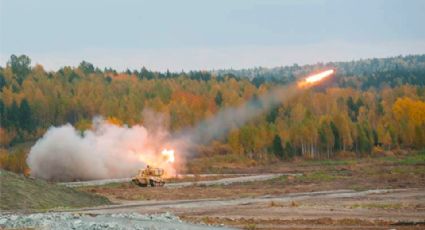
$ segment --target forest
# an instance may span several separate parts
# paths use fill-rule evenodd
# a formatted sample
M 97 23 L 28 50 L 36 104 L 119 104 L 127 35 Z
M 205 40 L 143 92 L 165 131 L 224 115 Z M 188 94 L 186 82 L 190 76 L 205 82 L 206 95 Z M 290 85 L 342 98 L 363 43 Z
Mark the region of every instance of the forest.
M 149 109 L 162 114 L 170 119 L 165 126 L 171 131 L 176 131 L 194 124 L 217 113 L 220 109 L 239 105 L 270 90 L 274 87 L 291 83 L 313 71 L 331 67 L 336 69 L 336 75 L 327 86 L 308 90 L 268 111 L 241 127 L 232 129 L 227 136 L 206 146 L 200 146 L 198 156 L 222 155 L 245 158 L 258 162 L 289 160 L 295 157 L 313 159 L 327 159 L 346 154 L 359 157 L 399 150 L 421 149 L 425 147 L 425 55 L 415 55 L 376 59 L 369 59 L 347 62 L 320 63 L 312 65 L 229 70 L 175 72 L 155 72 L 145 68 L 120 72 L 110 68 L 101 69 L 86 61 L 82 61 L 78 67 L 65 66 L 56 71 L 47 71 L 39 64 L 32 66 L 30 57 L 12 55 L 6 65 L 0 69 L 0 167 L 21 173 L 26 169 L 25 158 L 30 148 L 18 146 L 30 146 L 51 127 L 69 123 L 81 130 L 89 129 L 94 116 L 102 116 L 115 123 L 128 125 L 143 124 L 142 110 Z

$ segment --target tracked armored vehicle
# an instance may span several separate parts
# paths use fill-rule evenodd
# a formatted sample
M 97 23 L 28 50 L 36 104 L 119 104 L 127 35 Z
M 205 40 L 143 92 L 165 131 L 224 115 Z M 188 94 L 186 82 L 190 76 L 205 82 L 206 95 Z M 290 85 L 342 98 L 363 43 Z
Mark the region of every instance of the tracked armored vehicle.
M 132 178 L 132 182 L 139 186 L 144 187 L 150 186 L 155 187 L 160 187 L 164 186 L 165 182 L 163 178 L 162 178 L 164 174 L 164 169 L 158 168 L 153 168 L 149 166 L 148 165 L 146 169 L 140 169 L 137 175 L 138 176 L 136 176 Z

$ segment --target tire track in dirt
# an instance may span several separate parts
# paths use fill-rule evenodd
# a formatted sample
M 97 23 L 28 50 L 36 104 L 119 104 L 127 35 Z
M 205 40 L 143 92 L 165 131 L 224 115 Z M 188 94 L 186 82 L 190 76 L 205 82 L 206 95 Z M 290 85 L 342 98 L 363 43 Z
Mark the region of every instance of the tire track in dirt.
M 206 178 L 210 176 L 232 176 L 234 175 L 238 177 L 225 178 L 214 180 L 209 180 L 193 182 L 184 182 L 166 183 L 164 187 L 173 188 L 178 188 L 191 186 L 198 185 L 205 186 L 222 185 L 226 185 L 236 183 L 241 183 L 259 181 L 263 181 L 273 179 L 284 175 L 291 176 L 298 176 L 302 174 L 291 174 L 273 173 L 271 174 L 260 174 L 256 175 L 238 174 L 210 174 L 212 175 L 206 174 L 200 175 L 201 178 Z M 112 179 L 98 180 L 88 181 L 70 182 L 58 183 L 59 185 L 63 185 L 69 187 L 97 186 L 113 183 L 121 183 L 130 182 L 132 178 L 124 178 L 120 179 Z
M 336 190 L 313 192 L 308 192 L 288 194 L 280 196 L 267 196 L 251 198 L 225 199 L 208 199 L 188 200 L 166 201 L 145 201 L 127 202 L 123 204 L 110 205 L 97 207 L 86 208 L 75 210 L 76 211 L 95 211 L 125 209 L 129 210 L 134 208 L 145 207 L 154 208 L 152 207 L 185 208 L 197 208 L 202 207 L 225 206 L 244 205 L 248 205 L 252 203 L 269 202 L 273 201 L 277 202 L 281 202 L 314 198 L 320 199 L 323 198 L 348 198 L 361 197 L 373 194 L 380 194 L 400 192 L 411 190 L 417 190 L 415 189 L 377 189 L 375 190 L 358 191 L 350 190 Z

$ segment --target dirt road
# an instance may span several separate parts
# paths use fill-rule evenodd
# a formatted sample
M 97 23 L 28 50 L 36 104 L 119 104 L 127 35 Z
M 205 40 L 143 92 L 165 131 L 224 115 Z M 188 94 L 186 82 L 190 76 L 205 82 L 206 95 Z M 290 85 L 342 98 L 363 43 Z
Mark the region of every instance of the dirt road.
M 270 174 L 251 175 L 245 174 L 202 174 L 198 176 L 202 178 L 214 177 L 218 175 L 228 177 L 230 178 L 224 178 L 216 180 L 206 180 L 195 182 L 186 182 L 166 183 L 164 187 L 174 188 L 178 188 L 191 186 L 196 185 L 208 186 L 217 185 L 226 185 L 234 183 L 240 183 L 258 181 L 263 181 L 268 180 L 279 177 L 285 175 L 296 176 L 300 174 L 291 174 L 274 173 Z M 69 187 L 97 186 L 113 183 L 122 183 L 131 181 L 131 178 L 123 178 L 121 179 L 116 179 L 96 180 L 90 181 L 72 182 L 58 183 Z M 195 175 L 183 175 L 186 177 L 192 177 Z
M 270 196 L 230 199 L 211 199 L 164 201 L 147 201 L 127 202 L 117 205 L 77 210 L 79 212 L 100 214 L 111 213 L 125 213 L 129 212 L 146 213 L 172 212 L 185 219 L 197 222 L 226 223 L 238 227 L 244 227 L 248 224 L 252 223 L 265 228 L 274 228 L 286 226 L 299 227 L 310 221 L 316 221 L 325 225 L 330 224 L 334 227 L 339 226 L 346 226 L 347 222 L 354 225 L 369 226 L 397 224 L 408 224 L 421 223 L 425 221 L 425 191 L 421 189 L 380 189 L 376 190 L 359 191 L 349 190 L 338 190 L 289 194 L 277 196 Z

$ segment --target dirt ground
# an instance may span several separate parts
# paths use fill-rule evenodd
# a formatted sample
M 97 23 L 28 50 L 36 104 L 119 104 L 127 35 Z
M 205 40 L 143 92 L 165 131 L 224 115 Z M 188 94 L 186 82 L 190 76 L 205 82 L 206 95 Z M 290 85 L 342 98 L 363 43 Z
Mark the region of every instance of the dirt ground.
M 212 186 L 197 185 L 186 187 L 166 188 L 142 188 L 130 183 L 123 183 L 100 186 L 82 187 L 81 190 L 99 194 L 119 202 L 127 200 L 170 200 L 193 199 L 218 198 L 234 198 L 254 196 L 275 195 L 279 195 L 297 192 L 309 192 L 340 189 L 365 190 L 370 189 L 405 188 L 425 188 L 425 163 L 417 162 L 413 162 L 409 164 L 402 164 L 398 161 L 386 159 L 363 159 L 352 162 L 340 161 L 331 162 L 293 163 L 282 163 L 279 168 L 276 164 L 271 169 L 273 173 L 296 173 L 301 176 L 281 176 L 277 178 L 266 181 L 238 183 Z M 263 169 L 257 169 L 260 173 Z
M 91 187 L 79 188 L 82 190 L 106 196 L 119 205 L 99 209 L 85 210 L 89 212 L 122 212 L 133 211 L 141 213 L 154 213 L 171 211 L 185 220 L 196 223 L 221 224 L 248 229 L 318 229 L 340 228 L 357 229 L 425 229 L 425 163 L 422 155 L 418 158 L 379 158 L 345 161 L 326 161 L 282 163 L 268 168 L 269 172 L 280 173 L 300 173 L 300 176 L 282 176 L 266 181 L 245 182 L 227 185 L 203 186 L 193 186 L 178 188 L 140 188 L 128 183 Z M 263 172 L 264 168 L 256 168 L 255 172 Z

